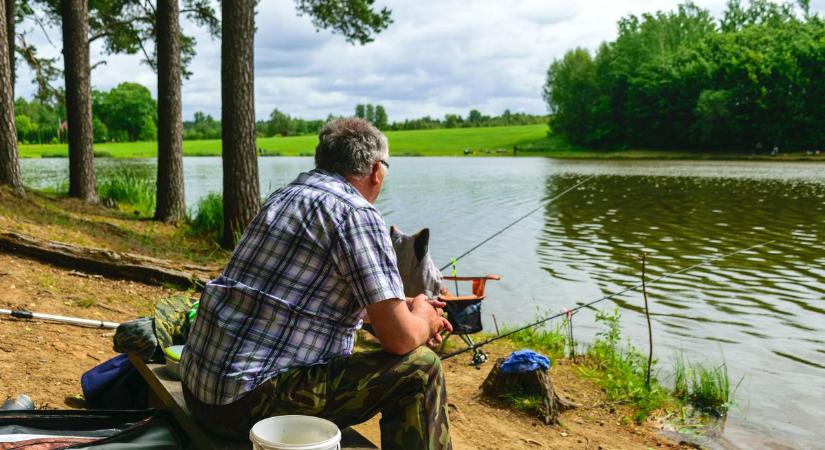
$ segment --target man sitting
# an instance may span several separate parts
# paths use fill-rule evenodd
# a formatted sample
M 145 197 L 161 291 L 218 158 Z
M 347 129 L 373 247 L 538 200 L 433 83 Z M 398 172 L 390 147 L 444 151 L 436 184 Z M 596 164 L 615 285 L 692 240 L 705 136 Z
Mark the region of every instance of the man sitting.
M 439 356 L 423 345 L 441 339 L 439 332 L 451 329 L 440 308 L 445 305 L 422 294 L 406 301 L 387 227 L 374 205 L 389 169 L 387 137 L 362 119 L 339 119 L 326 124 L 321 131 L 315 157 L 316 169 L 299 175 L 292 183 L 271 194 L 242 237 L 222 274 L 205 287 L 180 365 L 185 401 L 197 420 L 208 429 L 226 436 L 246 439 L 253 424 L 266 417 L 289 414 L 302 414 L 327 418 L 342 428 L 365 421 L 380 412 L 382 449 L 451 449 L 444 382 Z M 366 310 L 383 351 L 352 354 L 356 331 Z

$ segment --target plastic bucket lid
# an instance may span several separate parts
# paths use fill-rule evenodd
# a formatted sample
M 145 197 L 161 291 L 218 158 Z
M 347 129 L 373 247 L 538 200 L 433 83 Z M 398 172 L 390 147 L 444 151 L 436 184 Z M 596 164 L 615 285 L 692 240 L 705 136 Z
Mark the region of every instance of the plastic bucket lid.
M 341 432 L 333 422 L 318 417 L 299 415 L 286 415 L 267 418 L 256 423 L 250 431 L 250 438 L 255 448 L 260 448 L 266 450 L 323 450 L 340 448 Z

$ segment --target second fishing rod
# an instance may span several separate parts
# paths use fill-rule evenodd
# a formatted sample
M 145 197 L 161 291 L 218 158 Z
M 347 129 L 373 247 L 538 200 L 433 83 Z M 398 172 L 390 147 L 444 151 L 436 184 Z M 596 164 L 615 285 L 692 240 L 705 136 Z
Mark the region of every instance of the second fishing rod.
M 577 311 L 584 308 L 588 308 L 598 303 L 611 299 L 628 292 L 637 290 L 646 284 L 644 280 L 642 282 L 624 289 L 567 310 L 563 312 L 545 317 L 531 323 L 464 348 L 442 355 L 440 359 L 444 360 L 478 348 L 503 338 L 507 337 L 524 330 L 541 325 L 551 320 Z M 705 259 L 697 263 L 663 275 L 646 282 L 647 286 L 657 282 L 691 270 L 697 267 L 767 245 L 776 241 L 770 240 L 725 254 Z

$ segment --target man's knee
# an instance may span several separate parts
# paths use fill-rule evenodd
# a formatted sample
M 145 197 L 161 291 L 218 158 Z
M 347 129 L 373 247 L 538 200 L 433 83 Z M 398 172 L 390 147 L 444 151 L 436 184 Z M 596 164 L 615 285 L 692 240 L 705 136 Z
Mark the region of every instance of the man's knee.
M 442 365 L 440 357 L 434 351 L 427 347 L 421 346 L 409 353 L 405 358 L 405 363 L 411 371 L 411 375 L 417 378 L 422 378 L 425 383 L 428 383 L 435 378 L 442 378 Z

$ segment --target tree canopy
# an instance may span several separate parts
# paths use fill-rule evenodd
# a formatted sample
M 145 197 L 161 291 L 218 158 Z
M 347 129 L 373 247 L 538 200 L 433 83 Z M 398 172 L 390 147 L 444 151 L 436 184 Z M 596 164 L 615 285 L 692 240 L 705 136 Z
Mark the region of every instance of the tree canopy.
M 587 50 L 576 48 L 550 64 L 543 92 L 551 114 L 551 130 L 578 145 L 602 148 L 640 147 L 669 149 L 750 150 L 765 148 L 813 149 L 822 147 L 825 133 L 825 83 L 825 24 L 819 16 L 809 14 L 806 1 L 797 5 L 772 3 L 766 0 L 753 0 L 747 5 L 731 0 L 721 20 L 715 20 L 708 11 L 690 3 L 680 5 L 675 11 L 624 17 L 618 23 L 619 34 L 615 41 L 602 44 L 592 57 Z
M 107 92 L 93 91 L 93 108 L 94 116 L 103 122 L 108 130 L 109 140 L 122 141 L 155 140 L 157 132 L 157 105 L 150 92 L 146 87 L 136 83 L 124 82 Z

